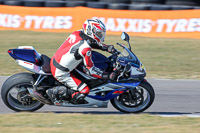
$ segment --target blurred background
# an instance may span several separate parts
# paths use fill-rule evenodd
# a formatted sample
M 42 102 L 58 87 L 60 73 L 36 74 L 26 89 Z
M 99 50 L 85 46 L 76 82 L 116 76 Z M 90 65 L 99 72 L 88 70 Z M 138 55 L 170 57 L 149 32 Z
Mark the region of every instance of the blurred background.
M 200 39 L 176 38 L 158 38 L 138 37 L 135 35 L 131 37 L 131 42 L 133 51 L 141 60 L 145 66 L 148 73 L 147 77 L 152 78 L 161 78 L 184 79 L 200 79 L 200 53 L 199 55 L 200 47 Z M 134 12 L 134 10 L 145 10 L 149 11 L 154 10 L 160 11 L 175 10 L 196 10 L 200 9 L 200 0 L 0 0 L 0 5 L 20 6 L 33 7 L 48 7 L 52 8 L 59 7 L 75 7 L 80 6 L 98 9 L 119 10 L 127 10 Z M 71 33 L 57 33 L 26 31 L 19 30 L 15 29 L 16 30 L 0 30 L 0 71 L 0 75 L 10 75 L 16 73 L 25 71 L 24 69 L 16 64 L 13 59 L 8 56 L 7 51 L 8 49 L 15 48 L 22 45 L 33 46 L 37 51 L 50 57 L 52 57 L 57 49 L 69 35 Z M 105 43 L 115 45 L 116 42 L 125 43 L 120 38 L 120 36 L 107 35 L 106 38 Z M 196 31 L 197 36 L 200 32 Z M 8 9 L 12 11 L 12 8 Z M 176 34 L 182 34 L 180 32 Z M 0 11 L 1 14 L 1 8 Z
M 6 76 L 4 79 L 13 74 L 27 71 L 18 65 L 8 54 L 7 50 L 23 46 L 32 46 L 40 53 L 52 57 L 58 48 L 66 39 L 71 33 L 65 31 L 61 33 L 53 32 L 40 32 L 19 30 L 15 27 L 10 30 L 8 28 L 12 21 L 7 21 L 17 14 L 12 6 L 18 6 L 33 7 L 31 11 L 23 10 L 25 8 L 18 8 L 25 14 L 31 14 L 32 10 L 42 13 L 40 9 L 46 8 L 49 17 L 55 10 L 52 8 L 73 7 L 81 6 L 84 7 L 95 8 L 97 12 L 103 9 L 112 10 L 111 17 L 118 13 L 122 13 L 121 16 L 124 17 L 124 12 L 132 12 L 133 14 L 130 19 L 134 17 L 136 10 L 141 14 L 137 15 L 142 18 L 141 11 L 146 11 L 145 17 L 151 17 L 152 13 L 156 15 L 161 11 L 168 15 L 169 13 L 174 15 L 176 13 L 180 20 L 185 19 L 180 25 L 185 28 L 184 22 L 189 23 L 188 15 L 194 15 L 190 12 L 196 12 L 196 16 L 190 19 L 192 29 L 199 29 L 195 32 L 198 37 L 200 34 L 200 4 L 200 0 L 0 0 L 0 86 L 2 85 L 2 76 Z M 159 114 L 171 114 L 172 117 L 175 114 L 185 114 L 196 113 L 200 114 L 199 105 L 200 57 L 200 39 L 176 38 L 156 37 L 158 38 L 136 36 L 134 31 L 134 35 L 130 37 L 130 42 L 132 47 L 132 51 L 136 54 L 145 66 L 147 71 L 147 78 L 157 79 L 159 80 L 150 80 L 156 92 L 156 101 L 149 112 L 154 115 Z M 8 133 L 15 132 L 26 133 L 27 131 L 31 133 L 42 132 L 57 132 L 61 133 L 72 132 L 79 132 L 90 133 L 94 132 L 119 133 L 139 132 L 152 133 L 190 133 L 200 133 L 200 118 L 194 118 L 178 117 L 174 118 L 154 117 L 146 114 L 142 115 L 118 115 L 118 113 L 98 113 L 99 109 L 90 114 L 77 108 L 72 110 L 65 109 L 68 111 L 56 111 L 57 114 L 50 113 L 44 114 L 37 113 L 31 114 L 16 113 L 5 115 L 1 115 L 0 122 L 0 133 Z M 120 35 L 106 35 L 105 44 L 113 45 L 119 50 L 116 44 L 117 42 L 127 45 L 127 43 L 120 39 Z M 4 105 L 0 104 L 0 110 L 4 110 L 3 112 L 9 113 Z M 62 14 L 73 15 L 77 13 L 69 12 L 68 14 L 64 11 L 68 8 L 63 8 Z M 81 10 L 78 14 L 80 18 L 87 14 Z M 167 79 L 190 79 L 188 80 L 169 80 Z M 187 14 L 183 10 L 191 10 Z M 160 15 L 159 18 L 166 17 L 165 15 Z M 103 54 L 109 56 L 108 52 Z M 75 111 L 84 113 L 73 113 Z M 6 7 L 6 12 L 2 9 Z M 183 16 L 178 16 L 179 12 Z M 185 32 L 175 32 L 181 34 Z M 94 11 L 92 8 L 88 11 Z M 6 13 L 12 11 L 12 14 Z M 192 35 L 190 30 L 188 34 Z M 45 110 L 51 110 L 49 107 Z M 8 6 L 1 6 L 2 5 L 10 5 Z M 195 81 L 190 80 L 195 78 Z M 38 7 L 45 7 L 43 8 L 36 8 Z
M 0 0 L 0 4 L 6 5 L 17 6 L 39 7 L 72 7 L 81 6 L 93 8 L 112 9 L 132 10 L 179 10 L 196 9 L 200 9 L 200 0 Z

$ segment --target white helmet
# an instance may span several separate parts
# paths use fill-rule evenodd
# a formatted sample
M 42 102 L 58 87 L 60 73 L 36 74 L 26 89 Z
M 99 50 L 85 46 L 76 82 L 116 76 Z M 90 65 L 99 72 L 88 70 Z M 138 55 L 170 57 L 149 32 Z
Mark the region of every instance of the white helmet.
M 84 33 L 85 34 L 94 39 L 97 43 L 97 44 L 101 46 L 102 42 L 104 42 L 106 30 L 106 28 L 102 21 L 101 21 L 98 19 L 92 20 L 94 19 L 89 19 L 85 21 L 83 25 L 83 29 Z

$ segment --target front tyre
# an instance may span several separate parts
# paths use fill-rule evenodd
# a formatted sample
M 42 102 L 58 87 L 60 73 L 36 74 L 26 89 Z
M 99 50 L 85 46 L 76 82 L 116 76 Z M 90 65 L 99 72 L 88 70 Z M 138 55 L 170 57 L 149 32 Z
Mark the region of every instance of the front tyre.
M 34 111 L 39 109 L 45 105 L 30 96 L 28 91 L 27 88 L 33 88 L 32 83 L 34 83 L 34 80 L 31 73 L 18 73 L 8 78 L 4 83 L 1 89 L 1 96 L 4 103 L 11 109 L 15 111 Z
M 122 112 L 129 113 L 139 113 L 144 111 L 149 108 L 152 104 L 155 98 L 155 94 L 152 86 L 147 82 L 141 82 L 139 86 L 138 86 L 134 89 L 132 89 L 126 92 L 111 100 L 112 105 L 117 109 Z

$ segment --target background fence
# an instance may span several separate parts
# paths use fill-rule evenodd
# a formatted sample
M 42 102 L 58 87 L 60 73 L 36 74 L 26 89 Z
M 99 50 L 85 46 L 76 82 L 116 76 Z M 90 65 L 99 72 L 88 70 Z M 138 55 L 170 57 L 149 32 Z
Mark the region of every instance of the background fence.
M 34 31 L 57 32 L 72 32 L 81 28 L 83 23 L 87 19 L 98 18 L 104 22 L 107 28 L 107 35 L 119 35 L 123 32 L 127 32 L 131 35 L 137 36 L 152 37 L 182 38 L 195 38 L 200 39 L 200 10 L 196 9 L 198 8 L 199 1 L 195 0 L 126 0 L 99 0 L 77 1 L 75 0 L 71 1 L 67 0 L 63 1 L 41 0 L 0 0 L 0 3 L 5 5 L 0 5 L 0 30 L 29 30 Z M 186 10 L 175 10 L 178 9 L 184 9 Z M 17 6 L 9 6 L 11 5 L 19 5 Z
M 200 9 L 200 0 L 0 0 L 0 4 L 16 6 L 20 6 L 37 7 L 72 7 L 81 6 L 95 8 L 110 9 L 114 9 L 133 10 L 179 10 L 196 9 Z

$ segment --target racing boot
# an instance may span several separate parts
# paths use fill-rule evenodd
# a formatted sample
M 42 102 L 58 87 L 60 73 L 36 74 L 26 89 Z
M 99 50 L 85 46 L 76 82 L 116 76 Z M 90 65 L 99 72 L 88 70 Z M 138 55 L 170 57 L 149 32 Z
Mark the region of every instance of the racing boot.
M 89 87 L 86 86 L 86 87 L 79 92 L 76 92 L 72 94 L 72 98 L 71 102 L 74 104 L 85 104 L 89 103 L 85 100 L 84 99 L 89 93 Z
M 58 105 L 60 105 L 60 101 L 56 98 L 60 98 L 66 96 L 66 87 L 62 86 L 58 86 L 51 88 L 46 91 L 47 94 L 51 100 L 53 104 Z

